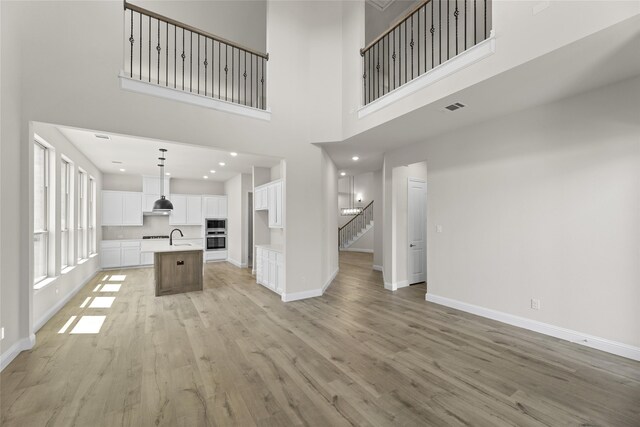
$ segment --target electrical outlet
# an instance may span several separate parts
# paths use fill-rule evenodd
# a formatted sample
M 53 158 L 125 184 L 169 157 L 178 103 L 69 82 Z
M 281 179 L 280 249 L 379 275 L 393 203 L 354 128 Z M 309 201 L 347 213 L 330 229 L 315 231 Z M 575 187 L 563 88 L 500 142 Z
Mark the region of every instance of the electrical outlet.
M 531 309 L 536 310 L 540 310 L 541 304 L 539 299 L 532 298 L 531 301 Z
M 0 327 L 0 340 L 3 340 L 5 336 L 5 330 L 3 326 L 1 329 Z
M 442 233 L 443 229 L 442 225 L 437 225 L 436 228 L 436 232 L 438 233 Z

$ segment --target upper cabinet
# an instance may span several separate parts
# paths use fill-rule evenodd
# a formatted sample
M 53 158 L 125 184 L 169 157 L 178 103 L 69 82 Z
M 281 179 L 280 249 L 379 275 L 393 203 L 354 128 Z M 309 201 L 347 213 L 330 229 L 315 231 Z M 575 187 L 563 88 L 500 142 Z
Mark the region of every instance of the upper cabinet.
M 170 200 L 174 207 L 170 215 L 169 221 L 170 225 L 203 225 L 203 197 L 199 195 L 190 195 L 172 194 Z
M 255 210 L 267 210 L 268 212 L 269 228 L 283 228 L 283 186 L 281 180 L 277 180 L 255 188 L 254 197 Z
M 143 225 L 142 205 L 142 193 L 136 192 L 114 191 L 103 191 L 102 194 L 103 201 L 102 206 L 102 225 L 107 226 L 139 226 Z
M 202 200 L 203 218 L 206 219 L 220 219 L 227 218 L 227 196 L 203 196 Z
M 154 203 L 161 197 L 161 182 L 160 177 L 147 176 L 143 176 L 143 212 L 152 212 Z M 170 178 L 164 178 L 164 195 L 170 200 L 169 193 L 170 195 Z

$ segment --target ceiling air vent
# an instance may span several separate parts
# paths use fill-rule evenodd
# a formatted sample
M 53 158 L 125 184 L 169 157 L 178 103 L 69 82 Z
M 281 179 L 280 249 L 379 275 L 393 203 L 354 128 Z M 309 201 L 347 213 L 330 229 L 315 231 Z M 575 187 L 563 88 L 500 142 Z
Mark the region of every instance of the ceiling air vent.
M 458 102 L 454 103 L 444 107 L 444 111 L 448 111 L 452 112 L 460 109 L 466 107 L 466 105 Z
M 108 140 L 110 140 L 110 137 L 108 135 L 100 134 L 95 134 L 95 137 L 99 139 Z

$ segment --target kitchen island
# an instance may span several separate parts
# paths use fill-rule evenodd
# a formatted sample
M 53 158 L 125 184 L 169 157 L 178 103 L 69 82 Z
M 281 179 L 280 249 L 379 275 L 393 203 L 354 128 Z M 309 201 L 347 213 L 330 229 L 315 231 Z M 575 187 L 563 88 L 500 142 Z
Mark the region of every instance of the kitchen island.
M 154 240 L 150 241 L 143 241 L 141 245 L 141 253 L 154 253 L 155 283 L 155 295 L 159 296 L 196 291 L 201 291 L 203 287 L 203 248 L 197 245 L 175 241 L 171 246 L 167 240 Z

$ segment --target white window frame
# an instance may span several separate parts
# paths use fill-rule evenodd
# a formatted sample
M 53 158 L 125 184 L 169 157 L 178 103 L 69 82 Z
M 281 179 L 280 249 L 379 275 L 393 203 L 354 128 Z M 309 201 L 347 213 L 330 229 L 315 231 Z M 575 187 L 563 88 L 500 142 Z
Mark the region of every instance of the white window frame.
M 73 265 L 73 249 L 71 231 L 73 228 L 72 218 L 73 218 L 72 212 L 74 207 L 73 200 L 73 162 L 62 156 L 61 165 L 61 183 L 60 187 L 61 193 L 61 221 L 60 225 L 61 233 L 61 257 L 60 261 L 62 270 Z M 62 206 L 66 206 L 65 214 L 66 218 L 63 219 Z M 65 248 L 65 241 L 66 243 L 66 251 Z
M 49 229 L 50 209 L 50 190 L 49 186 L 50 180 L 50 150 L 45 142 L 35 138 L 34 145 L 33 169 L 34 173 L 34 201 L 35 199 L 35 151 L 36 147 L 43 150 L 44 154 L 44 201 L 43 212 L 40 213 L 44 215 L 43 222 L 44 228 L 40 229 L 35 229 L 35 210 L 34 213 L 34 223 L 33 227 L 34 245 L 33 250 L 35 259 L 35 241 L 36 235 L 44 239 L 45 255 L 44 265 L 45 269 L 44 274 L 39 274 L 35 270 L 35 260 L 33 264 L 33 286 L 50 277 L 49 270 L 49 260 L 51 255 L 50 244 L 51 246 Z
M 78 202 L 77 207 L 78 211 L 77 220 L 77 259 L 78 263 L 81 263 L 88 259 L 87 242 L 87 173 L 78 167 L 78 175 L 77 173 L 78 181 L 77 185 L 78 195 Z
M 89 176 L 88 185 L 89 196 L 88 199 L 89 208 L 88 213 L 88 223 L 89 243 L 88 247 L 89 251 L 89 255 L 93 255 L 97 253 L 97 233 L 96 224 L 97 220 L 96 216 L 97 200 L 96 194 L 97 190 L 96 181 L 93 176 Z

